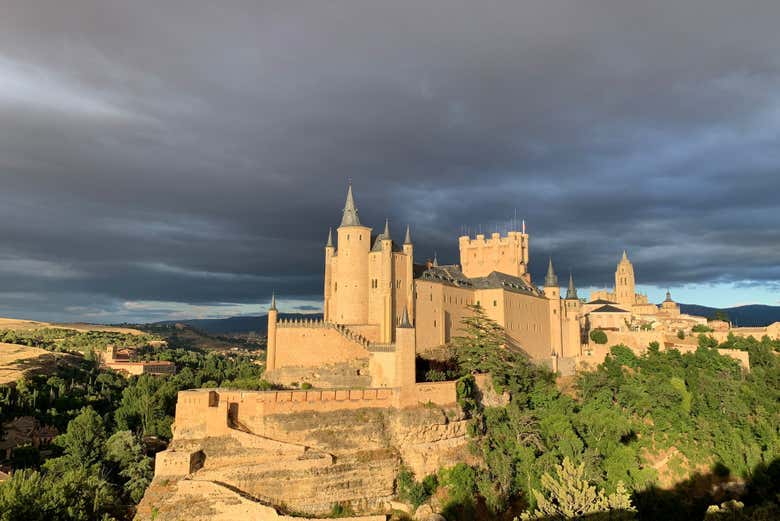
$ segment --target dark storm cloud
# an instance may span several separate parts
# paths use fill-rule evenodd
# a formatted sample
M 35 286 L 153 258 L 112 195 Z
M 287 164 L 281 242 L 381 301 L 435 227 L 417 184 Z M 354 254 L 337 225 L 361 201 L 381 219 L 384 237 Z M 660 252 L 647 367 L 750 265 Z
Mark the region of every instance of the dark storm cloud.
M 699 0 L 636 3 L 620 1 L 520 2 L 133 2 L 0 0 L 0 313 L 24 316 L 138 318 L 165 316 L 165 303 L 188 305 L 265 302 L 273 288 L 305 310 L 321 294 L 322 248 L 329 225 L 337 225 L 347 177 L 353 177 L 362 220 L 377 227 L 387 215 L 398 238 L 411 222 L 419 261 L 438 250 L 441 260 L 456 262 L 456 236 L 464 229 L 500 230 L 515 213 L 529 222 L 535 276 L 539 277 L 550 254 L 562 270 L 573 269 L 581 286 L 608 282 L 619 251 L 628 248 L 644 283 L 665 286 L 690 282 L 776 285 L 780 277 L 780 238 L 777 195 L 780 184 L 780 43 L 778 3 Z

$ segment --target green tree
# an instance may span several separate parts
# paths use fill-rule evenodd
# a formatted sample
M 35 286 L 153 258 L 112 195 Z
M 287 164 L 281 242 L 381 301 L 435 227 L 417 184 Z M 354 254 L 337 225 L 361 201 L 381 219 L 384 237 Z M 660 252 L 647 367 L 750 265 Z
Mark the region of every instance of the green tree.
M 601 515 L 601 519 L 632 519 L 636 511 L 631 502 L 630 495 L 624 488 L 622 483 L 618 481 L 616 493 L 608 494 L 590 483 L 585 476 L 585 464 L 576 465 L 565 457 L 562 464 L 556 466 L 556 477 L 545 472 L 541 479 L 542 491 L 533 490 L 538 505 L 533 512 L 527 512 L 521 517 L 525 520 L 538 519 L 550 520 L 599 519 L 593 515 Z
M 67 431 L 55 439 L 55 444 L 62 448 L 65 454 L 62 458 L 67 458 L 67 463 L 71 468 L 88 467 L 101 461 L 104 453 L 104 444 L 106 440 L 106 430 L 102 418 L 90 407 L 85 407 L 78 416 L 68 423 Z
M 595 329 L 590 332 L 589 336 L 591 340 L 597 344 L 606 344 L 608 340 L 606 333 L 602 330 L 598 329 Z
M 127 495 L 136 503 L 140 501 L 153 476 L 153 466 L 152 459 L 145 456 L 142 444 L 132 432 L 127 430 L 115 432 L 106 442 L 106 459 L 119 467 L 119 475 L 125 479 L 123 487 Z

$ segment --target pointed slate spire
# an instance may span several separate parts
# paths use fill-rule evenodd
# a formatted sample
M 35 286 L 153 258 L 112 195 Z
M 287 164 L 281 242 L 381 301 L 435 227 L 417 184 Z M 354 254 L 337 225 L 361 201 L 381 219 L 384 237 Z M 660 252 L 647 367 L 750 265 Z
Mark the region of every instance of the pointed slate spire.
M 411 328 L 412 326 L 410 322 L 407 307 L 406 309 L 406 305 L 404 308 L 402 317 L 398 327 L 403 328 Z
M 389 240 L 391 240 L 389 225 L 389 219 L 386 218 L 385 227 L 382 235 L 384 239 Z
M 434 254 L 434 257 L 432 265 L 434 267 L 438 267 L 439 265 L 436 251 Z
M 407 244 L 412 244 L 410 229 L 409 225 L 407 225 L 405 237 L 404 242 L 405 246 Z
M 666 297 L 665 301 L 668 302 L 673 302 L 670 291 L 668 289 L 666 293 Z
M 566 295 L 566 299 L 569 300 L 574 300 L 578 299 L 577 291 L 573 280 L 573 276 L 570 272 L 570 275 L 569 282 Z
M 326 247 L 333 247 L 332 230 L 332 228 L 329 228 L 328 239 L 326 245 Z
M 622 261 L 628 261 L 627 252 L 624 248 L 622 256 Z
M 272 298 L 271 303 L 269 309 L 269 311 L 276 311 L 277 309 L 276 304 L 275 293 L 275 289 L 272 293 Z
M 554 287 L 558 286 L 558 279 L 554 271 L 554 270 L 551 258 L 549 260 L 547 274 L 546 274 L 544 286 L 547 287 Z
M 345 207 L 344 207 L 342 220 L 341 222 L 341 226 L 359 226 L 361 225 L 358 214 L 353 195 L 352 186 L 350 182 L 348 190 Z

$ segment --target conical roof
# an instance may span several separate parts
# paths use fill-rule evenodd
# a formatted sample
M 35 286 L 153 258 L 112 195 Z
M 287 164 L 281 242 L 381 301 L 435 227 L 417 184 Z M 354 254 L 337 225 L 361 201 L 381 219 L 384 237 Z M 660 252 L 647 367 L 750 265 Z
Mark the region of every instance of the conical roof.
M 403 328 L 411 328 L 412 326 L 410 322 L 407 307 L 406 309 L 406 305 L 404 308 L 402 317 L 398 327 Z
M 346 201 L 340 226 L 361 226 L 356 205 L 355 205 L 351 183 L 350 182 L 348 189 Z
M 275 291 L 273 291 L 272 294 L 272 298 L 271 303 L 269 309 L 269 311 L 275 311 L 277 310 L 276 306 Z
M 326 247 L 333 247 L 332 230 L 332 228 L 329 228 L 328 239 L 326 245 Z
M 404 244 L 412 244 L 410 229 L 409 225 L 407 225 L 405 237 L 404 242 Z
M 554 287 L 558 286 L 558 279 L 554 271 L 554 270 L 551 258 L 549 260 L 547 273 L 545 278 L 544 287 Z
M 566 298 L 567 300 L 574 299 L 578 299 L 577 291 L 573 280 L 573 276 L 570 272 L 569 284 L 567 289 Z

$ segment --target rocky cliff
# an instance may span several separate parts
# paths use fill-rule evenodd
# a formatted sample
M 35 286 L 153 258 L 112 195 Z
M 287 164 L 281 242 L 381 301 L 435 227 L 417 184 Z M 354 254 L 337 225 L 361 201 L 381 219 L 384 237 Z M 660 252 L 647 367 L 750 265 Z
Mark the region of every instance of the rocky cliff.
M 139 507 L 136 519 L 153 521 L 232 519 L 276 520 L 280 515 L 321 516 L 329 515 L 336 504 L 345 507 L 359 515 L 386 514 L 395 495 L 395 479 L 402 465 L 410 467 L 420 479 L 441 467 L 468 460 L 466 422 L 457 406 L 435 406 L 431 404 L 408 408 L 364 408 L 323 412 L 306 411 L 264 416 L 262 436 L 236 421 L 217 436 L 202 437 L 202 432 L 177 427 L 170 449 L 158 455 L 155 478 Z

